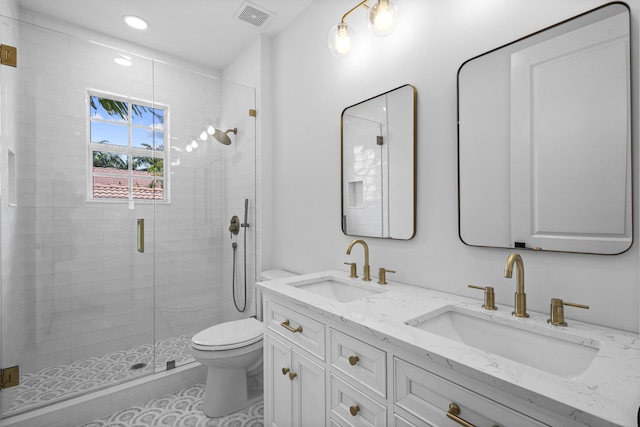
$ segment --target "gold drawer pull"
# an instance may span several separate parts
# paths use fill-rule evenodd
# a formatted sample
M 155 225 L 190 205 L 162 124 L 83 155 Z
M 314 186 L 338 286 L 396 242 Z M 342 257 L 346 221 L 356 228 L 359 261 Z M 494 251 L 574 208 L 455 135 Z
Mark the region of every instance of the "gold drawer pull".
M 357 405 L 353 405 L 355 406 L 350 406 L 349 410 L 350 410 L 351 415 L 355 417 L 358 413 L 360 409 L 361 408 Z
M 297 373 L 293 372 L 290 372 L 289 375 L 290 380 L 293 380 L 296 376 L 297 378 Z
M 475 427 L 474 425 L 459 417 L 459 416 L 461 412 L 460 408 L 457 404 L 453 403 L 452 402 L 449 406 L 449 410 L 446 412 L 446 416 L 450 419 L 465 427 Z
M 290 326 L 290 322 L 289 320 L 285 320 L 285 321 L 281 323 L 281 326 L 290 331 L 295 333 L 298 332 L 302 333 L 302 326 L 300 325 L 296 328 L 295 329 Z
M 355 366 L 359 360 L 359 357 L 354 355 L 352 357 L 351 355 L 348 359 L 351 366 Z
M 290 371 L 290 369 L 285 367 L 283 368 L 282 369 L 282 374 L 285 375 Z

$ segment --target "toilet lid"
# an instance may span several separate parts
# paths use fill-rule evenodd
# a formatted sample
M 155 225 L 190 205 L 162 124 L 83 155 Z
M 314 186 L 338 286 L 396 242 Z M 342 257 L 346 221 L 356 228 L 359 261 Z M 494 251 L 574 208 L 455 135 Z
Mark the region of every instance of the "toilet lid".
M 192 339 L 193 347 L 199 349 L 208 349 L 212 350 L 217 349 L 226 349 L 243 347 L 255 343 L 263 338 L 264 327 L 262 323 L 254 318 L 248 318 L 239 320 L 222 323 L 206 329 L 194 335 Z

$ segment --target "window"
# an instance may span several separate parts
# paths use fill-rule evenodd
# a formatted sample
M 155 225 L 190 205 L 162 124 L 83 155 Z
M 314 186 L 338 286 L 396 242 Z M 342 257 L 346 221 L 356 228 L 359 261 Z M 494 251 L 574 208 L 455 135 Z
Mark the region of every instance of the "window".
M 164 124 L 167 111 L 164 107 L 156 107 L 140 102 L 133 102 L 124 98 L 118 98 L 111 95 L 106 96 L 95 94 L 89 94 L 89 115 L 90 185 L 90 200 L 106 199 L 111 200 L 167 200 L 167 172 L 163 166 L 167 163 Z

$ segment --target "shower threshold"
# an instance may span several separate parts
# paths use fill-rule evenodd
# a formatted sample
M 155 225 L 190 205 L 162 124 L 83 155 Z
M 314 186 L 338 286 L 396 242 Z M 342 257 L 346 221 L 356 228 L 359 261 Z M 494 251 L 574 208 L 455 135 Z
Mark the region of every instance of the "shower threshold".
M 97 357 L 92 357 L 79 360 L 69 365 L 58 365 L 46 368 L 34 373 L 21 374 L 19 386 L 3 390 L 3 404 L 7 406 L 3 412 L 4 417 L 12 416 L 124 382 L 131 379 L 158 372 L 194 361 L 189 351 L 192 335 L 182 335 L 182 336 L 158 341 L 155 346 L 148 344 L 139 345 L 127 350 L 120 350 Z

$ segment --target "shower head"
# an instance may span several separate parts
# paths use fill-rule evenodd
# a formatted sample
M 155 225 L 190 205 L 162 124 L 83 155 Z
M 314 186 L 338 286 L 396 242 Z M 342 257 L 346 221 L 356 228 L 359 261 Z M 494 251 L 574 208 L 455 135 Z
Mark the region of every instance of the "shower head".
M 218 129 L 215 129 L 215 131 L 212 136 L 219 142 L 222 144 L 226 145 L 230 145 L 231 141 L 228 135 L 229 132 L 233 132 L 232 133 L 237 135 L 237 128 L 232 128 L 234 129 L 229 129 L 225 131 L 222 131 Z

